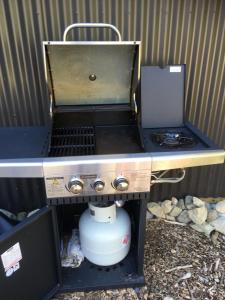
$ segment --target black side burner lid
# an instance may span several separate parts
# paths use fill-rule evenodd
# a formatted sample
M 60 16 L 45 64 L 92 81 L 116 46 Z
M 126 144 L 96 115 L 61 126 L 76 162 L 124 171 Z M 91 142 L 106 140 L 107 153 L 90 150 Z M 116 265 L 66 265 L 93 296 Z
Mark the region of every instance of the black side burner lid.
M 184 121 L 184 109 L 185 87 L 185 65 L 175 65 L 171 66 L 166 66 L 162 68 L 158 66 L 145 66 L 141 68 L 141 122 L 142 128 L 152 128 L 175 127 L 179 127 L 183 125 Z

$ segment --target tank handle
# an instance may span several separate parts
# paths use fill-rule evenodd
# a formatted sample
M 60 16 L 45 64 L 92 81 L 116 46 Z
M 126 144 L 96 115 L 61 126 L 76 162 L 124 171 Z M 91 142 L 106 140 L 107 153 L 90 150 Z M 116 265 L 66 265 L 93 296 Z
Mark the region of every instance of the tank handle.
M 117 34 L 119 42 L 121 42 L 122 41 L 120 32 L 119 31 L 114 25 L 106 23 L 76 23 L 68 26 L 65 30 L 63 34 L 63 41 L 66 41 L 68 32 L 72 29 L 75 28 L 109 28 L 111 29 Z

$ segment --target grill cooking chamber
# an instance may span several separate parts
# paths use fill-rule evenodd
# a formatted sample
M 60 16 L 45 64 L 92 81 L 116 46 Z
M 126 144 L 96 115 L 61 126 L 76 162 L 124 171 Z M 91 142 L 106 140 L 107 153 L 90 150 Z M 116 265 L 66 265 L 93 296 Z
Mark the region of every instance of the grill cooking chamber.
M 48 87 L 50 103 L 50 129 L 48 159 L 44 159 L 44 174 L 48 203 L 59 202 L 59 198 L 70 198 L 70 202 L 80 202 L 79 197 L 96 196 L 134 194 L 149 192 L 151 167 L 151 158 L 144 153 L 139 131 L 137 94 L 140 70 L 140 42 L 43 42 L 46 80 Z
M 43 42 L 46 80 L 48 87 L 50 103 L 50 120 L 51 126 L 49 152 L 49 157 L 76 156 L 133 153 L 140 153 L 144 151 L 140 141 L 137 118 L 137 104 L 135 100 L 137 91 L 140 69 L 140 42 Z

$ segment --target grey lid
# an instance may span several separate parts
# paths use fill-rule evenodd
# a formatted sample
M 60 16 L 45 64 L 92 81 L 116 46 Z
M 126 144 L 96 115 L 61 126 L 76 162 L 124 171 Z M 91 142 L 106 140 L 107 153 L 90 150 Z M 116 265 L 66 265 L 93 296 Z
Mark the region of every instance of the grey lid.
M 142 128 L 151 128 L 174 127 L 182 126 L 184 122 L 184 98 L 185 92 L 184 88 L 185 78 L 185 65 L 175 65 L 173 66 L 168 66 L 161 68 L 158 66 L 147 66 L 141 68 L 141 116 Z
M 52 90 L 53 99 L 56 106 L 63 105 L 86 105 L 109 104 L 128 104 L 130 100 L 133 74 L 134 60 L 139 58 L 135 54 L 139 43 L 129 42 L 44 42 L 47 68 L 47 79 L 50 90 Z

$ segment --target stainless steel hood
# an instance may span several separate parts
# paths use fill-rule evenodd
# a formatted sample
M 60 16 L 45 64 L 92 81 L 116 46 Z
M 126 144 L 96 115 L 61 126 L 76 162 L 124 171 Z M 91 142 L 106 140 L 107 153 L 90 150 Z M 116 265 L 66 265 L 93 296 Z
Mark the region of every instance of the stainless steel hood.
M 124 104 L 130 104 L 130 99 L 132 86 L 133 70 L 138 49 L 140 42 L 43 42 L 45 67 L 47 76 L 48 87 L 53 99 L 55 106 L 68 106 L 91 105 Z

